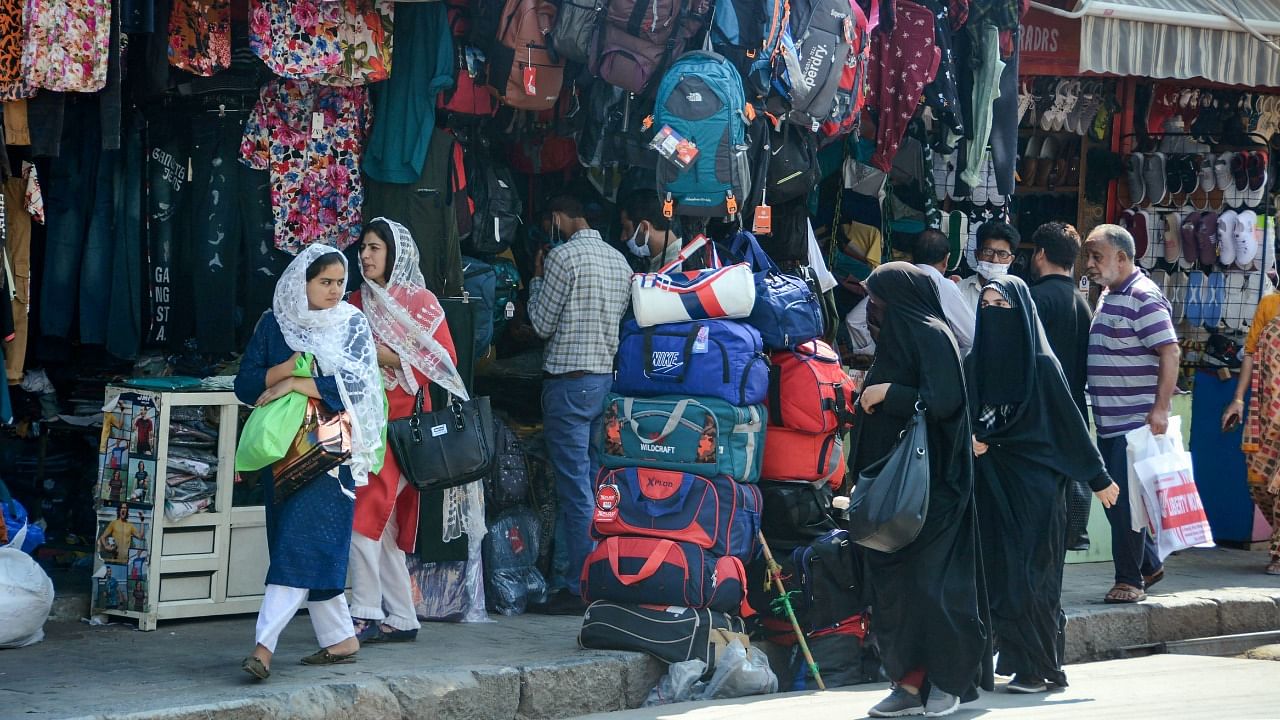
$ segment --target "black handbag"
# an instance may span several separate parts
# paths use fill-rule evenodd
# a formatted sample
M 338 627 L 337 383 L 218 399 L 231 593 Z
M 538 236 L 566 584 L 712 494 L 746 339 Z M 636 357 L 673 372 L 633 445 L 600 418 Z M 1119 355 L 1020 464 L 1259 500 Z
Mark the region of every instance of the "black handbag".
M 929 502 L 930 462 L 927 434 L 926 409 L 917 402 L 916 411 L 901 434 L 898 442 L 886 457 L 874 463 L 861 472 L 851 498 L 849 513 L 849 535 L 855 542 L 865 547 L 887 553 L 896 552 L 915 540 L 924 525 Z
M 490 472 L 495 458 L 494 427 L 489 397 L 481 397 L 463 401 L 451 396 L 443 409 L 423 413 L 424 389 L 419 387 L 412 415 L 388 423 L 388 442 L 402 473 L 419 491 L 433 491 L 462 485 L 481 479 Z

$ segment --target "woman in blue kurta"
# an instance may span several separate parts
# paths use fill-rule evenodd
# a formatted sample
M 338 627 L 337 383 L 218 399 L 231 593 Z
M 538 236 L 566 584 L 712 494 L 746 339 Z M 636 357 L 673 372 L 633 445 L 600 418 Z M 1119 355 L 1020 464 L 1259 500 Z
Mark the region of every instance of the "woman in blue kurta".
M 334 471 L 312 479 L 282 502 L 276 502 L 269 467 L 260 478 L 264 489 L 270 565 L 262 608 L 257 623 L 257 645 L 241 668 L 261 680 L 269 676 L 271 658 L 280 633 L 300 607 L 306 602 L 321 650 L 303 659 L 304 664 L 317 665 L 352 662 L 358 649 L 344 593 L 356 487 L 367 483 L 368 474 L 381 460 L 385 412 L 382 402 L 382 384 L 369 324 L 361 312 L 341 300 L 346 283 L 346 260 L 339 251 L 323 246 L 309 246 L 294 259 L 277 284 L 272 311 L 263 315 L 245 352 L 234 388 L 240 401 L 260 407 L 294 391 L 318 400 L 331 411 L 347 412 L 352 428 L 352 458 Z M 314 356 L 313 377 L 294 377 L 294 368 L 301 353 Z

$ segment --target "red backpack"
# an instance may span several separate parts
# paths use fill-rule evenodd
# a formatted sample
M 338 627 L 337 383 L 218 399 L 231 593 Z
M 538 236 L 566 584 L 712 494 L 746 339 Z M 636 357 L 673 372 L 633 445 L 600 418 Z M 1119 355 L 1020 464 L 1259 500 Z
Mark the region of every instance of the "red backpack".
M 856 0 L 850 0 L 852 13 L 851 51 L 843 68 L 836 95 L 836 102 L 832 118 L 822 122 L 819 133 L 825 138 L 834 138 L 851 133 L 856 127 L 866 99 L 867 68 L 869 60 L 869 41 L 868 20 Z
M 769 409 L 769 424 L 807 433 L 818 434 L 840 432 L 852 423 L 854 381 L 843 371 L 839 356 L 831 346 L 822 340 L 814 340 L 789 350 L 773 352 L 769 393 L 766 401 Z

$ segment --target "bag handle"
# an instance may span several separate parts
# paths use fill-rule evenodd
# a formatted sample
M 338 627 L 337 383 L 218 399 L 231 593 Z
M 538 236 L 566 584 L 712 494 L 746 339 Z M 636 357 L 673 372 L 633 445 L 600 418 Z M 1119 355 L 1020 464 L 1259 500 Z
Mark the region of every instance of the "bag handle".
M 625 574 L 620 571 L 618 542 L 608 542 L 608 555 L 611 569 L 615 577 L 625 586 L 631 586 L 652 577 L 660 568 L 671 549 L 675 548 L 675 542 L 668 540 L 660 540 L 651 552 L 645 563 L 636 574 Z
M 686 398 L 677 402 L 675 407 L 660 434 L 648 441 L 655 442 L 666 439 L 677 427 L 687 407 L 691 400 Z M 638 422 L 633 418 L 632 411 L 634 398 L 626 397 L 623 404 L 623 411 L 634 435 L 641 437 Z
M 659 269 L 656 274 L 667 274 L 687 260 L 697 251 L 707 244 L 708 239 L 704 234 L 700 234 L 691 242 L 682 248 L 680 253 L 670 262 Z
M 771 274 L 780 274 L 781 270 L 759 244 L 757 238 L 751 233 L 744 230 L 734 235 L 730 249 L 734 254 L 738 255 L 751 264 L 753 272 L 767 272 Z

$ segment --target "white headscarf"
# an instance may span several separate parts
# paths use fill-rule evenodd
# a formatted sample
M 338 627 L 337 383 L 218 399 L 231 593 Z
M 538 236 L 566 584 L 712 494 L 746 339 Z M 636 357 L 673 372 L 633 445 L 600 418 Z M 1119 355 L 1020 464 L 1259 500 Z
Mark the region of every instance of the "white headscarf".
M 462 379 L 446 348 L 434 338 L 435 333 L 445 318 L 439 302 L 426 303 L 421 307 L 406 308 L 404 302 L 413 294 L 421 292 L 430 294 L 419 265 L 419 251 L 408 229 L 401 224 L 380 216 L 371 222 L 384 223 L 391 229 L 394 240 L 394 266 L 390 268 L 385 288 L 366 276 L 362 292 L 364 309 L 376 340 L 390 347 L 400 358 L 402 367 L 394 370 L 388 380 L 388 387 L 402 386 L 412 395 L 420 389 L 412 371 L 416 369 L 459 399 L 468 400 L 469 396 Z
M 276 285 L 272 310 L 288 346 L 295 351 L 312 354 L 323 372 L 335 376 L 344 407 L 350 416 L 352 433 L 352 456 L 349 467 L 357 487 L 368 484 L 368 474 L 381 462 L 383 450 L 382 434 L 386 423 L 383 388 L 377 360 L 376 349 L 368 322 L 360 311 L 344 301 L 327 310 L 311 310 L 307 298 L 307 268 L 323 255 L 334 253 L 341 259 L 345 277 L 347 261 L 340 251 L 328 246 L 314 244 L 306 247 L 291 262 Z

